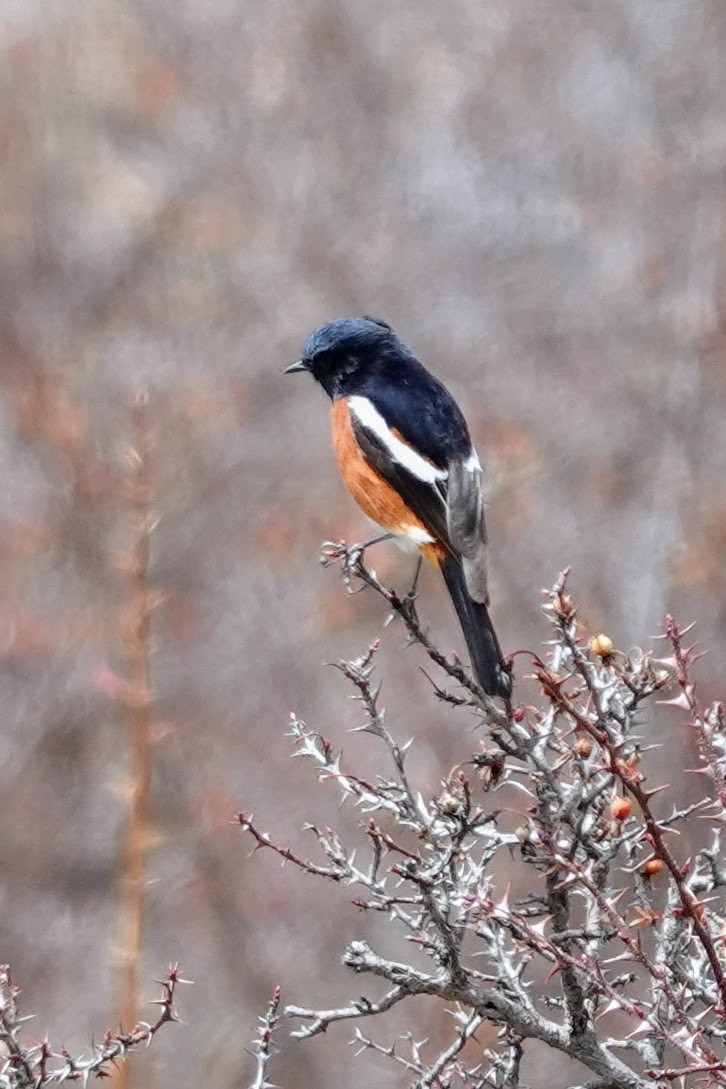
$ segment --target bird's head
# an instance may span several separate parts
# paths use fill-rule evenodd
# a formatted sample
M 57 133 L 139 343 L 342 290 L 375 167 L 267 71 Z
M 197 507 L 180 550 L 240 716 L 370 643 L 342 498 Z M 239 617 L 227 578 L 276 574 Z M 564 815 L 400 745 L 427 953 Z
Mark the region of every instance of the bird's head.
M 332 399 L 355 392 L 363 379 L 387 357 L 398 349 L 405 350 L 390 326 L 382 320 L 366 316 L 330 320 L 314 330 L 306 340 L 300 360 L 287 367 L 284 373 L 310 372 Z

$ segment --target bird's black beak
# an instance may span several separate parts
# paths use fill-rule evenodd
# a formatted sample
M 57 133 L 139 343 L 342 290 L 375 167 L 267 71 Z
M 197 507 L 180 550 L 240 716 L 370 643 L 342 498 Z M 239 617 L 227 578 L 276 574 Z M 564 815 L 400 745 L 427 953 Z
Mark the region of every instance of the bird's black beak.
M 291 364 L 284 369 L 283 374 L 289 374 L 303 372 L 309 370 L 308 364 L 302 359 Z

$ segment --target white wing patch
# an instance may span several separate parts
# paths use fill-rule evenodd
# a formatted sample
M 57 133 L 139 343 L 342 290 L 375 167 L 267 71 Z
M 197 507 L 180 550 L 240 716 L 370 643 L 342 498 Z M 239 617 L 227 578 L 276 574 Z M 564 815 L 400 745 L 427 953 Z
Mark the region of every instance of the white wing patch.
M 437 481 L 446 480 L 448 473 L 444 470 L 438 469 L 394 434 L 382 416 L 368 398 L 356 395 L 349 398 L 350 409 L 364 427 L 368 428 L 385 446 L 393 460 L 397 462 L 420 481 L 434 485 Z
M 416 546 L 424 544 L 433 543 L 435 539 L 426 529 L 418 526 L 410 525 L 404 532 L 405 537 Z

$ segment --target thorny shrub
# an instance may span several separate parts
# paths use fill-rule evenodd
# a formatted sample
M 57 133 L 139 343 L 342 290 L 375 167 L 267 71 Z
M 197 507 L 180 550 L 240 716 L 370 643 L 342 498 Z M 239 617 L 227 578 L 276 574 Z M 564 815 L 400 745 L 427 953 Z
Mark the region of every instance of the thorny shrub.
M 726 1085 L 726 934 L 723 897 L 726 877 L 719 839 L 726 815 L 726 726 L 723 705 L 700 706 L 691 670 L 698 654 L 674 619 L 665 617 L 664 651 L 617 651 L 608 636 L 584 634 L 563 572 L 546 595 L 545 611 L 552 628 L 545 654 L 517 652 L 543 693 L 538 703 L 501 707 L 482 692 L 459 661 L 446 659 L 423 628 L 412 596 L 400 597 L 367 568 L 360 548 L 326 544 L 323 562 L 342 561 L 342 575 L 350 590 L 367 586 L 381 596 L 447 679 L 432 683 L 436 698 L 478 715 L 482 740 L 476 753 L 465 752 L 434 796 L 422 794 L 407 772 L 406 749 L 388 728 L 373 679 L 377 642 L 358 659 L 338 663 L 364 710 L 364 730 L 382 742 L 381 773 L 371 782 L 344 765 L 333 744 L 293 715 L 290 730 L 295 754 L 308 759 L 323 784 L 332 784 L 362 811 L 359 841 L 350 845 L 331 829 L 307 826 L 317 845 L 317 861 L 276 843 L 245 813 L 238 821 L 259 848 L 269 848 L 314 878 L 356 889 L 354 904 L 377 915 L 385 930 L 413 943 L 426 956 L 423 970 L 403 940 L 401 960 L 388 959 L 362 940 L 349 940 L 342 962 L 356 974 L 384 982 L 385 993 L 335 1008 L 286 1007 L 285 1014 L 298 1023 L 292 1036 L 312 1037 L 338 1022 L 351 1020 L 358 1049 L 388 1056 L 414 1087 L 521 1087 L 520 1068 L 528 1040 L 540 1042 L 582 1064 L 588 1089 L 630 1089 Z M 685 804 L 685 780 L 666 788 L 648 767 L 657 705 L 669 716 L 679 713 L 697 743 L 699 796 Z M 450 1040 L 438 1053 L 409 1033 L 401 1039 L 385 1039 L 387 1011 L 422 993 L 439 999 L 451 1013 Z M 272 1023 L 263 1017 L 256 1086 L 266 1086 Z M 377 1016 L 377 1038 L 364 1026 Z

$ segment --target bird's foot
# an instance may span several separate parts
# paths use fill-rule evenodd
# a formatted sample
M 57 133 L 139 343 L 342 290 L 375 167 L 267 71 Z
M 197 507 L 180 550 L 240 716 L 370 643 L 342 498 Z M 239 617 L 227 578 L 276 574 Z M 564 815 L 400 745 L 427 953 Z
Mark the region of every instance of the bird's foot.
M 393 539 L 395 535 L 391 533 L 384 533 L 368 540 L 348 545 L 342 540 L 335 542 L 327 541 L 323 542 L 320 560 L 323 566 L 327 566 L 336 560 L 343 559 L 345 568 L 351 569 L 358 565 L 366 549 L 376 544 Z
M 415 614 L 415 603 L 417 599 L 417 587 L 423 561 L 421 556 L 419 555 L 415 572 L 412 584 L 409 590 L 401 600 L 402 607 L 409 616 Z
M 328 541 L 323 542 L 320 561 L 323 566 L 327 566 L 338 560 L 343 560 L 341 573 L 343 581 L 349 585 L 351 575 L 360 574 L 362 566 L 362 559 L 366 549 L 376 544 L 393 539 L 394 533 L 384 533 L 368 540 L 348 545 L 342 540 L 335 542 Z

